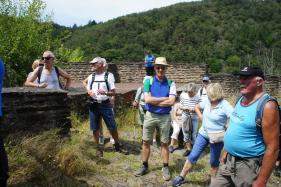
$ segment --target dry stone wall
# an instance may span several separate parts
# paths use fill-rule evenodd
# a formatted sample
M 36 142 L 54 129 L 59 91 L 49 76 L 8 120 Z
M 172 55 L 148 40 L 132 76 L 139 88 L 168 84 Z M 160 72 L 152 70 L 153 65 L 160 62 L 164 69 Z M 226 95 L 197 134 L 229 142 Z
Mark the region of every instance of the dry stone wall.
M 2 93 L 3 101 L 3 115 L 1 129 L 1 133 L 11 133 L 21 131 L 25 131 L 36 132 L 56 127 L 69 128 L 70 124 L 69 115 L 70 117 L 70 111 L 67 100 L 67 92 L 63 91 L 58 91 L 43 89 L 25 88 L 19 87 L 17 88 L 4 88 Z
M 134 62 L 136 63 L 116 64 L 109 64 L 108 71 L 113 73 L 117 83 L 137 83 L 142 82 L 143 78 L 146 74 L 143 62 Z M 167 76 L 171 79 L 178 83 L 184 83 L 188 80 L 189 81 L 193 81 L 197 82 L 201 79 L 202 75 L 206 74 L 208 69 L 207 65 L 203 64 L 199 65 L 181 64 L 174 64 L 169 66 L 167 72 Z M 65 70 L 71 75 L 74 80 L 84 80 L 87 76 L 91 74 L 90 67 L 88 63 L 70 63 L 66 65 Z

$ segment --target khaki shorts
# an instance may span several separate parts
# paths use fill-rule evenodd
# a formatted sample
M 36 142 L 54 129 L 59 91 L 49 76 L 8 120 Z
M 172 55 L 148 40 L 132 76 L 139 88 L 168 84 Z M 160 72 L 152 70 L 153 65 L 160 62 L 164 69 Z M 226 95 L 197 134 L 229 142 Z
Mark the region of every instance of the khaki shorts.
M 153 137 L 153 134 L 156 128 L 158 128 L 160 133 L 160 139 L 162 143 L 169 143 L 169 135 L 171 124 L 171 119 L 170 114 L 157 114 L 147 111 L 145 115 L 144 123 L 143 128 L 143 140 L 148 141 L 152 141 Z

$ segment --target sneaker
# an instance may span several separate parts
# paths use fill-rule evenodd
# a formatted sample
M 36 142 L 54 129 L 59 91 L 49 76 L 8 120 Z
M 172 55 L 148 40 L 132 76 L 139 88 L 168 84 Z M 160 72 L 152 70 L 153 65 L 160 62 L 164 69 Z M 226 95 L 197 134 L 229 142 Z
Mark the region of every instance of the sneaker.
M 175 149 L 171 144 L 168 148 L 170 153 L 173 153 Z
M 280 177 L 281 173 L 279 166 L 275 166 L 274 170 L 273 171 L 273 172 L 276 177 Z
M 127 155 L 129 154 L 128 150 L 122 145 L 119 143 L 115 143 L 114 145 L 116 153 L 117 152 L 119 152 L 124 154 Z
M 148 167 L 142 166 L 135 174 L 136 177 L 139 177 L 144 175 L 148 173 Z
M 184 157 L 188 156 L 190 154 L 191 150 L 186 150 L 183 154 Z
M 171 177 L 170 172 L 168 167 L 163 167 L 162 169 L 162 173 L 163 179 L 167 181 L 170 180 Z
M 177 176 L 172 182 L 172 186 L 175 187 L 177 187 L 183 184 L 184 182 L 184 178 L 181 176 Z

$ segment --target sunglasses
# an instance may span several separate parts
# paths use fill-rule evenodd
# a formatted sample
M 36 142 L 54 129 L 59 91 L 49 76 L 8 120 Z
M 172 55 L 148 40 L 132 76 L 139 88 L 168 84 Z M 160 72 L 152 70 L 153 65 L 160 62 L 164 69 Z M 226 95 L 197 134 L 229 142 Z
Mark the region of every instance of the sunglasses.
M 49 60 L 53 58 L 54 57 L 42 57 L 41 60 Z
M 164 66 L 158 66 L 154 67 L 158 70 L 160 69 L 165 70 L 167 68 Z
M 204 83 L 208 83 L 210 81 L 203 80 Z
M 44 64 L 39 64 L 39 66 L 44 66 Z

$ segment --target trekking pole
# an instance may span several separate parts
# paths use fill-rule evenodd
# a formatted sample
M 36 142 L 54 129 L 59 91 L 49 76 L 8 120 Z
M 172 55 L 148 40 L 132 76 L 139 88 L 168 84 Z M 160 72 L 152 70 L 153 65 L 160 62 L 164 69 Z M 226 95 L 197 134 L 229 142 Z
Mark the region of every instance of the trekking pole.
M 136 137 L 136 110 L 134 106 L 133 108 L 134 122 L 133 129 L 134 133 L 133 131 L 133 138 L 135 141 Z

